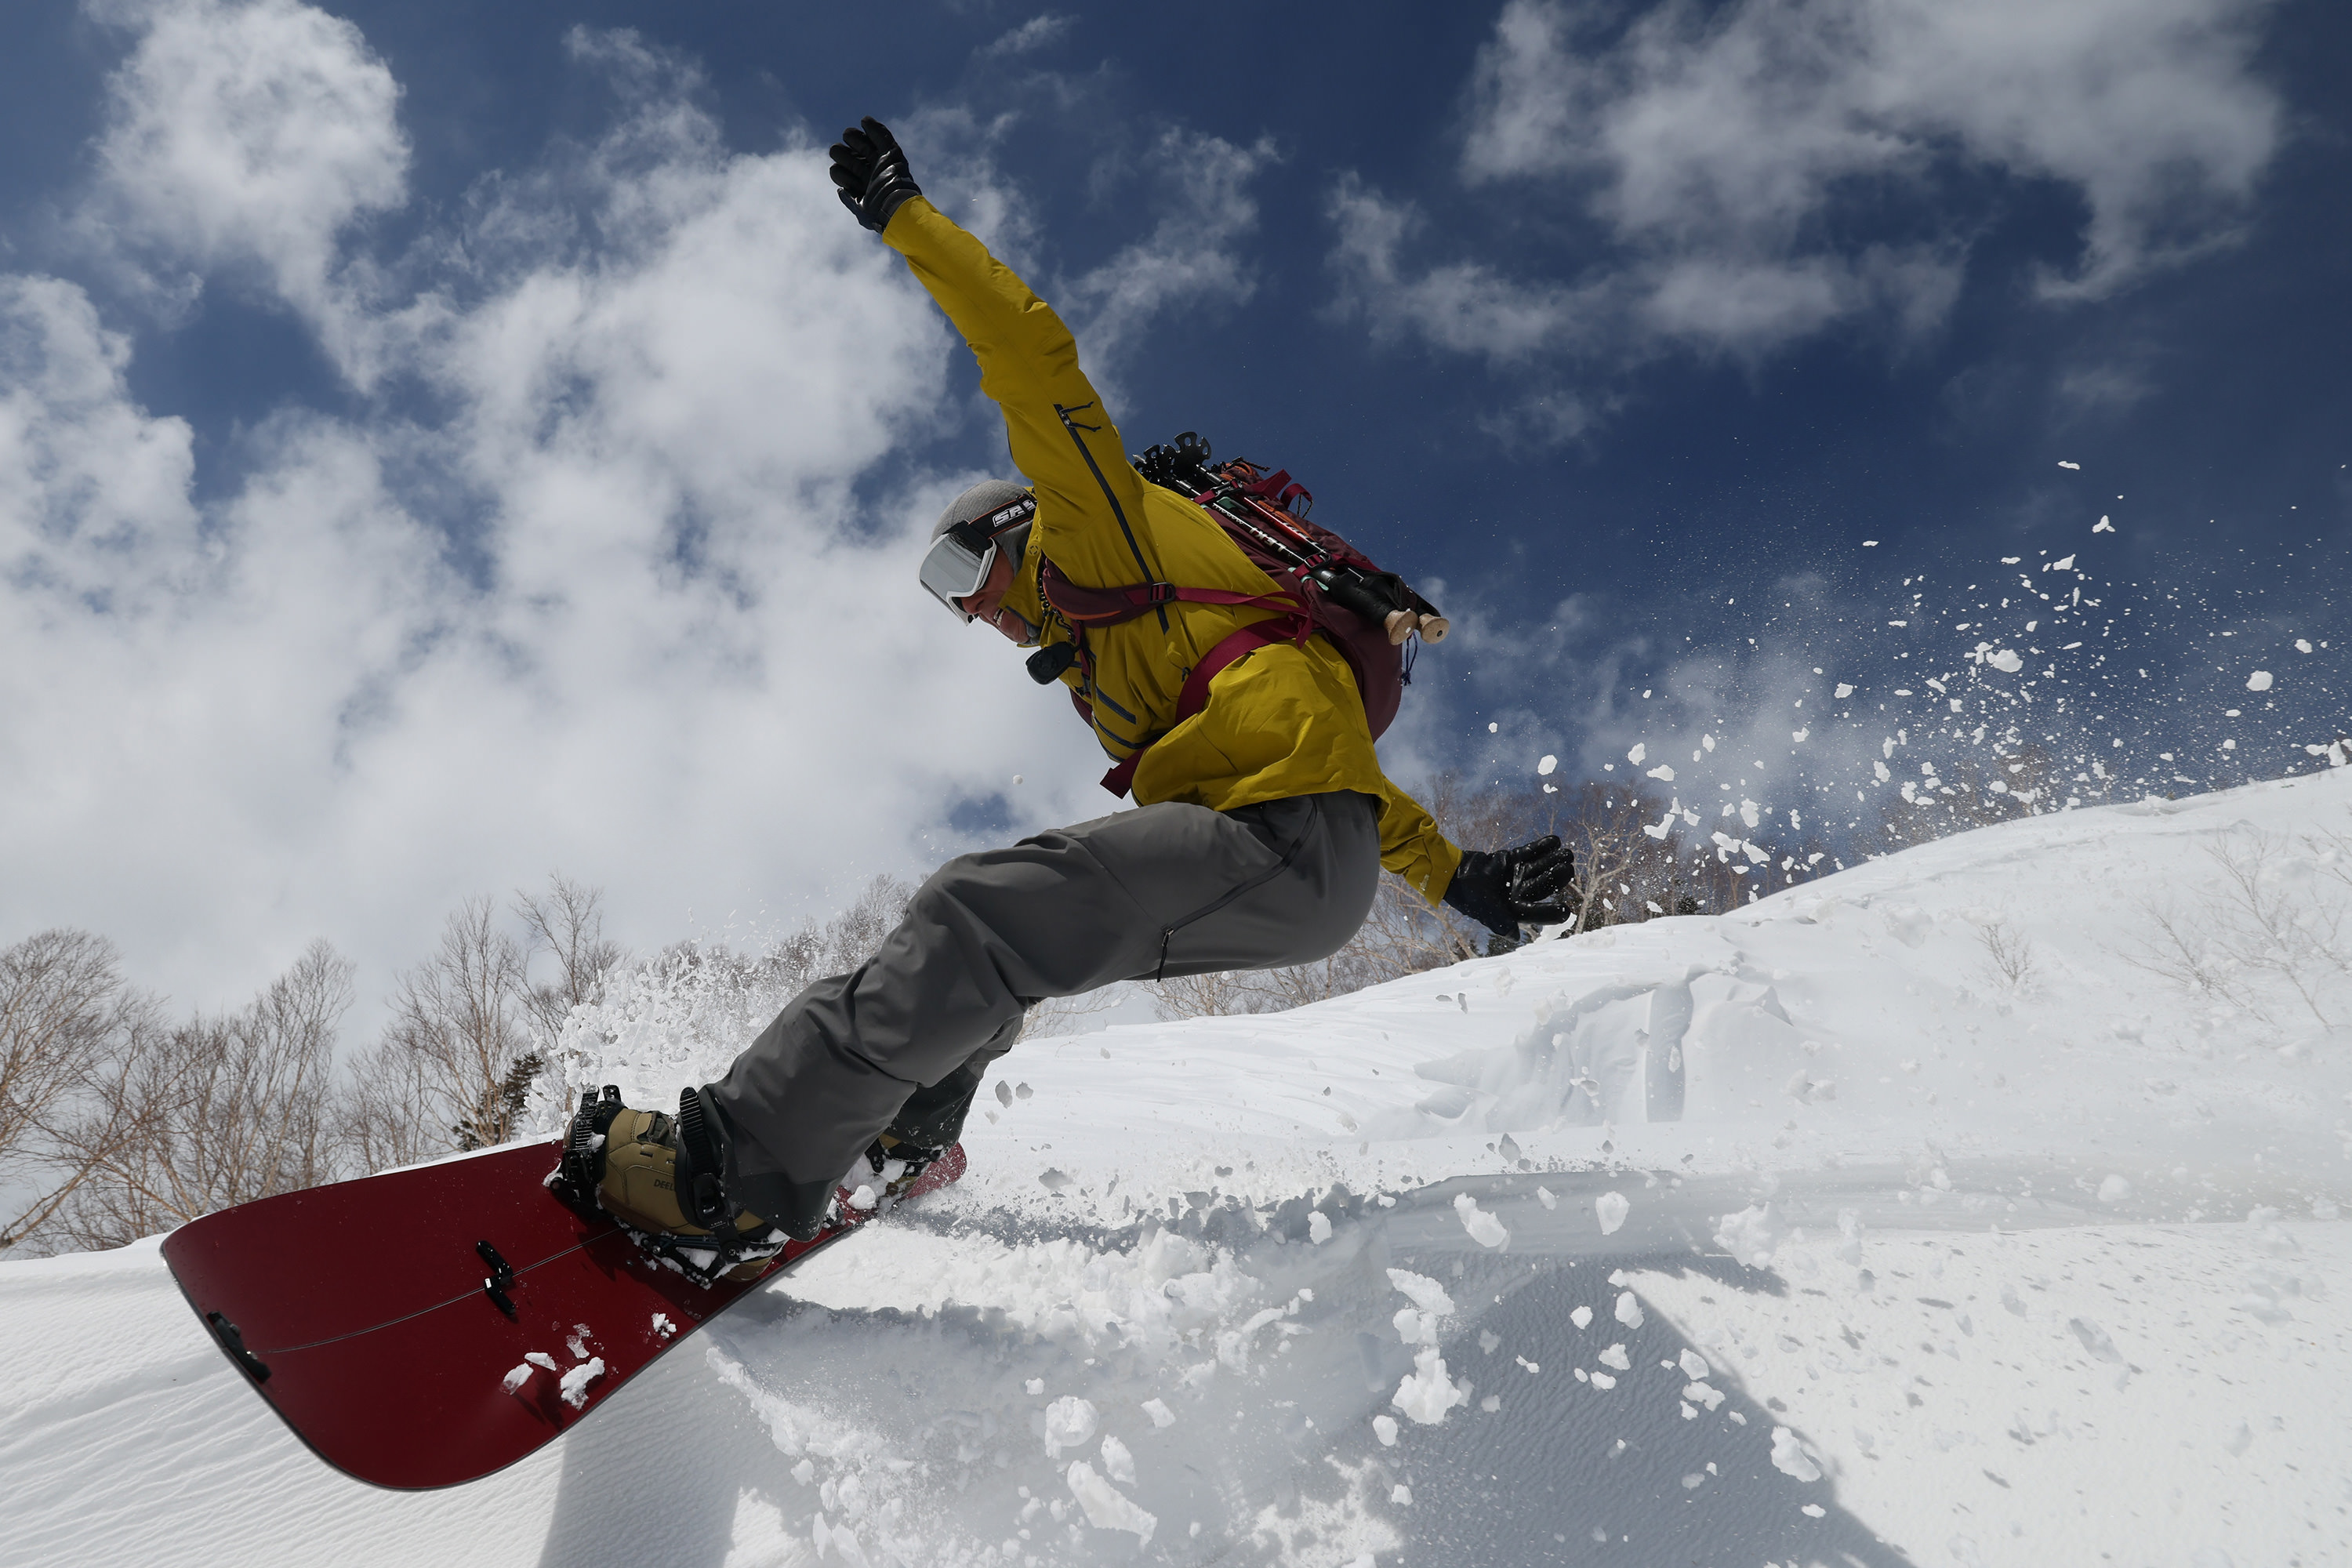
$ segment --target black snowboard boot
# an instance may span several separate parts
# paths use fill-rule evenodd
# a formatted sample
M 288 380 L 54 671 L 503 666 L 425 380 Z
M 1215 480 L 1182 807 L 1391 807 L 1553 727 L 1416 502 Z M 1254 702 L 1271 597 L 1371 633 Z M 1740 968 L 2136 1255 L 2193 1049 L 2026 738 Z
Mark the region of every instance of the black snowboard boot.
M 947 1152 L 947 1146 L 933 1146 L 912 1142 L 892 1131 L 884 1131 L 866 1152 L 865 1160 L 874 1177 L 873 1189 L 877 1196 L 901 1197 L 911 1188 L 926 1168 Z
M 967 1064 L 933 1086 L 917 1089 L 903 1104 L 890 1124 L 867 1149 L 864 1159 L 875 1180 L 871 1184 L 877 1197 L 903 1197 L 927 1168 L 957 1142 L 986 1065 Z

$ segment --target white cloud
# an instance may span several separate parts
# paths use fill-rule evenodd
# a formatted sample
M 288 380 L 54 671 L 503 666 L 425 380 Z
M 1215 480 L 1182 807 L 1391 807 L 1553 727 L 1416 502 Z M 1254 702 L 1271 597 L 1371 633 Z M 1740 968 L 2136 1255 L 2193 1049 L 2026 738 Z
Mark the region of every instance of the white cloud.
M 1599 237 L 1568 282 L 1513 280 L 1476 263 L 1439 263 L 1419 273 L 1402 261 L 1413 218 L 1343 178 L 1333 204 L 1344 299 L 1380 328 L 1505 363 L 1563 346 L 1620 357 L 1655 350 L 1651 338 L 1747 353 L 1853 321 L 1879 321 L 1906 342 L 1938 327 L 1957 296 L 1976 211 L 1948 197 L 1954 175 L 2056 181 L 2078 193 L 2087 211 L 2079 261 L 2043 275 L 2049 297 L 2095 296 L 2230 239 L 2282 137 L 2283 108 L 2250 68 L 2265 0 L 2002 0 L 1960 6 L 1937 0 L 1742 0 L 1725 7 L 1670 0 L 1618 26 L 1612 11 L 1546 0 L 1510 0 L 1474 71 L 1463 175 L 1514 201 L 1536 181 L 1580 200 Z M 1857 248 L 1837 237 L 1856 213 L 1900 213 L 1923 239 Z
M 1031 52 L 1057 41 L 1076 26 L 1076 17 L 1052 14 L 1040 14 L 1002 35 L 978 51 L 982 58 L 1015 56 Z
M 576 58 L 623 78 L 625 114 L 604 140 L 486 184 L 467 229 L 427 236 L 424 307 L 335 289 L 358 262 L 352 182 L 320 177 L 203 208 L 236 220 L 148 233 L 208 262 L 236 248 L 328 289 L 317 330 L 346 330 L 446 413 L 423 425 L 382 411 L 336 417 L 289 410 L 239 437 L 235 493 L 199 504 L 186 424 L 134 402 L 122 375 L 131 351 L 74 284 L 29 277 L 0 281 L 0 763 L 18 784 L 0 825 L 0 942 L 52 923 L 84 924 L 124 943 L 136 973 L 191 1004 L 237 1002 L 319 934 L 362 959 L 362 994 L 380 995 L 460 896 L 537 883 L 551 867 L 607 887 L 617 935 L 645 944 L 740 919 L 825 908 L 877 871 L 919 872 L 957 845 L 941 826 L 950 805 L 1030 776 L 1011 810 L 1026 826 L 1100 814 L 1099 757 L 1056 695 L 1030 686 L 1011 648 L 940 614 L 911 580 L 916 531 L 971 474 L 919 470 L 895 454 L 965 417 L 947 395 L 959 346 L 900 261 L 841 213 L 815 142 L 755 157 L 728 153 L 675 68 L 626 37 L 579 36 Z M 320 80 L 364 52 L 355 33 L 298 7 L 265 6 L 282 76 Z M 246 13 L 197 4 L 152 13 L 152 26 L 246 37 Z M 180 111 L 206 125 L 217 98 L 197 94 Z M 119 218 L 120 190 L 93 199 Z
M 1270 139 L 1244 148 L 1213 136 L 1171 128 L 1162 132 L 1141 163 L 1146 186 L 1161 194 L 1163 212 L 1153 232 L 1066 285 L 1069 318 L 1085 341 L 1091 371 L 1101 384 L 1156 318 L 1171 308 L 1245 302 L 1255 289 L 1255 273 L 1238 254 L 1236 244 L 1255 230 L 1258 211 L 1248 184 L 1276 156 Z M 1105 384 L 1105 395 L 1117 405 L 1116 391 Z
M 325 346 L 349 370 L 365 375 L 364 349 L 350 336 L 352 304 L 337 239 L 353 222 L 404 202 L 408 145 L 397 123 L 398 84 L 353 24 L 291 0 L 122 0 L 93 7 L 106 18 L 139 28 L 138 43 L 109 80 L 109 122 L 95 149 L 98 184 L 81 223 L 93 238 L 150 266 L 155 289 L 184 303 L 193 300 L 207 273 L 248 271 L 325 334 Z
M 178 418 L 151 419 L 126 403 L 121 378 L 131 353 L 128 338 L 102 328 L 93 304 L 78 286 L 54 278 L 0 276 L 0 582 L 16 593 L 90 604 L 120 616 L 150 613 L 158 595 L 203 563 L 197 514 L 187 495 L 194 470 L 192 430 Z
M 1339 234 L 1331 262 L 1340 280 L 1340 308 L 1361 313 L 1379 338 L 1391 341 L 1418 336 L 1443 349 L 1484 356 L 1501 364 L 1527 361 L 1558 346 L 1595 342 L 1609 331 L 1616 289 L 1607 279 L 1584 288 L 1514 281 L 1475 261 L 1438 266 L 1416 277 L 1408 275 L 1400 258 L 1406 245 L 1424 226 L 1411 204 L 1392 201 L 1349 172 L 1337 182 L 1327 212 Z

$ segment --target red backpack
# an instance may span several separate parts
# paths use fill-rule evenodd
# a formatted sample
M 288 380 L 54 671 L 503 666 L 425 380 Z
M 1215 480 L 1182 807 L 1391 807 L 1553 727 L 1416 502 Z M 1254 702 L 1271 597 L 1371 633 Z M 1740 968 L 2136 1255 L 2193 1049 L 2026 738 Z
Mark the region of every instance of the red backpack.
M 1384 572 L 1341 536 L 1306 520 L 1313 497 L 1284 470 L 1270 473 L 1239 458 L 1210 467 L 1211 445 L 1191 431 L 1169 446 L 1154 446 L 1134 462 L 1141 475 L 1203 506 L 1246 556 L 1278 586 L 1276 594 L 1255 595 L 1152 582 L 1115 588 L 1088 588 L 1068 582 L 1049 560 L 1040 563 L 1040 589 L 1045 600 L 1071 626 L 1074 642 L 1033 655 L 1030 672 L 1043 683 L 1056 679 L 1075 657 L 1093 684 L 1086 628 L 1120 624 L 1175 602 L 1263 606 L 1281 613 L 1242 628 L 1215 645 L 1190 674 L 1178 698 L 1177 722 L 1202 710 L 1213 676 L 1255 647 L 1281 640 L 1297 644 L 1320 632 L 1343 654 L 1355 676 L 1371 736 L 1379 738 L 1393 720 L 1411 673 L 1412 638 L 1434 644 L 1445 637 L 1449 623 L 1399 576 Z M 1104 776 L 1103 785 L 1116 795 L 1125 795 L 1149 740 Z M 1081 712 L 1093 721 L 1085 698 L 1073 694 Z

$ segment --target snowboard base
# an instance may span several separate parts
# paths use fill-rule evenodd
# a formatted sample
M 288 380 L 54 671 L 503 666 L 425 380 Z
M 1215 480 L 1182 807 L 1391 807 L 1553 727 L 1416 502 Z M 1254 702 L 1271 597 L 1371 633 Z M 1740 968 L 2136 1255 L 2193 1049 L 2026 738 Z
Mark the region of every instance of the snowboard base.
M 896 1205 L 887 1199 L 867 1212 L 837 1203 L 838 1219 L 809 1242 L 790 1241 L 756 1279 L 699 1285 L 645 1250 L 610 1217 L 573 1210 L 544 1184 L 561 1149 L 552 1139 L 263 1199 L 196 1219 L 166 1237 L 162 1253 L 184 1297 L 227 1357 L 301 1440 L 328 1463 L 363 1482 L 415 1490 L 459 1484 L 501 1469 L 562 1434 L 668 1349 L 752 1290 Z M 925 1169 L 899 1203 L 916 1199 L 961 1177 L 966 1160 L 959 1144 Z

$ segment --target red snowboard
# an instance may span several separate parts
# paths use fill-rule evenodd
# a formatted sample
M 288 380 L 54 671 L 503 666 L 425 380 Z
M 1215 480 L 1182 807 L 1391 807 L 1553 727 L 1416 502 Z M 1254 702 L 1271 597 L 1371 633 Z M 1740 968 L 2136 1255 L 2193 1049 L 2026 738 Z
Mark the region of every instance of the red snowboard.
M 654 1260 L 611 1221 L 583 1217 L 544 1186 L 560 1145 L 551 1140 L 259 1200 L 197 1219 L 169 1236 L 162 1252 L 185 1298 L 258 1392 L 315 1454 L 353 1478 L 386 1488 L 431 1489 L 477 1479 L 520 1459 L 562 1434 L 672 1345 L 762 1283 L 721 1281 L 706 1289 Z M 842 1205 L 843 1221 L 772 1261 L 762 1281 L 845 1235 L 869 1216 Z M 925 1169 L 908 1198 L 955 1181 L 966 1165 L 960 1145 Z

